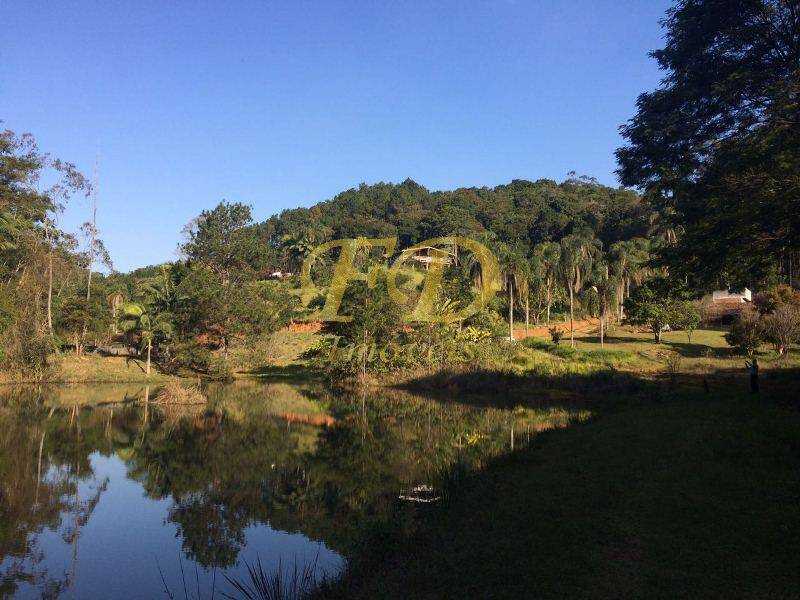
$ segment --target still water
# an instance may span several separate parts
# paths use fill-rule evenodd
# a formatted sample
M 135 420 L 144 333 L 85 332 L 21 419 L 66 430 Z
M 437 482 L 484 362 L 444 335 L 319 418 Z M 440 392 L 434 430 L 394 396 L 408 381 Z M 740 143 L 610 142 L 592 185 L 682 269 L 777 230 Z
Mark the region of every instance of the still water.
M 565 410 L 519 410 L 490 408 L 474 403 L 433 400 L 404 393 L 369 395 L 337 393 L 322 386 L 247 381 L 206 387 L 209 405 L 160 407 L 143 401 L 154 396 L 155 388 L 108 385 L 0 388 L 0 598 L 169 598 L 167 590 L 177 597 L 206 597 L 234 592 L 228 578 L 246 578 L 247 566 L 259 560 L 266 572 L 311 564 L 318 572 L 336 575 L 361 534 L 373 523 L 394 518 L 399 510 L 418 510 L 398 495 L 421 484 L 444 492 L 455 474 L 479 469 L 490 459 L 525 444 L 537 430 L 566 424 L 575 414 Z

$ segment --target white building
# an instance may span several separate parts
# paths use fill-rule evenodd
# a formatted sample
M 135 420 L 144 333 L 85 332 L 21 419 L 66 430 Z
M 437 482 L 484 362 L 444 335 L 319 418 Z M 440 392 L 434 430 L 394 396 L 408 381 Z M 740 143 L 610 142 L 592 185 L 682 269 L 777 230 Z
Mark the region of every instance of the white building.
M 722 290 L 713 291 L 712 298 L 712 302 L 723 302 L 738 301 L 739 303 L 750 302 L 752 301 L 752 293 L 750 289 L 746 288 L 740 291 Z

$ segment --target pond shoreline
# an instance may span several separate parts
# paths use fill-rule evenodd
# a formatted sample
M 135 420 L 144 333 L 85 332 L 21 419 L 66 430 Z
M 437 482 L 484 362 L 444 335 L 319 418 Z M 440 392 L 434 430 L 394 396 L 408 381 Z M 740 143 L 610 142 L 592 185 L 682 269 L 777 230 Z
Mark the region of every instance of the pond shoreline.
M 259 555 L 269 573 L 295 559 L 319 566 L 320 572 L 337 573 L 362 540 L 362 532 L 379 527 L 396 512 L 399 491 L 423 484 L 446 490 L 450 471 L 469 472 L 513 446 L 514 423 L 530 423 L 531 436 L 543 427 L 564 424 L 577 411 L 514 413 L 486 405 L 434 402 L 429 397 L 386 390 L 363 395 L 339 392 L 323 384 L 289 383 L 248 377 L 229 383 L 207 382 L 202 391 L 209 404 L 193 405 L 144 402 L 146 384 L 50 384 L 0 387 L 0 424 L 8 433 L 0 438 L 0 485 L 13 492 L 3 497 L 11 503 L 13 545 L 0 546 L 0 559 L 9 556 L 10 548 L 35 548 L 27 563 L 43 557 L 32 579 L 12 571 L 7 580 L 24 595 L 32 596 L 79 559 L 81 578 L 55 583 L 72 588 L 76 597 L 158 597 L 165 585 L 178 590 L 184 561 L 191 575 L 197 564 L 202 597 L 213 595 L 214 567 L 225 592 L 228 587 L 220 573 L 241 579 L 248 573 L 241 559 L 253 562 Z M 129 558 L 122 573 L 110 568 L 84 568 L 110 547 Z M 70 530 L 80 509 L 80 552 L 72 552 Z M 524 426 L 517 429 L 517 446 L 527 443 Z M 154 554 L 166 578 L 162 583 Z M 144 532 L 141 537 L 126 534 L 132 530 Z M 150 385 L 151 399 L 159 385 Z M 46 502 L 48 511 L 35 509 Z

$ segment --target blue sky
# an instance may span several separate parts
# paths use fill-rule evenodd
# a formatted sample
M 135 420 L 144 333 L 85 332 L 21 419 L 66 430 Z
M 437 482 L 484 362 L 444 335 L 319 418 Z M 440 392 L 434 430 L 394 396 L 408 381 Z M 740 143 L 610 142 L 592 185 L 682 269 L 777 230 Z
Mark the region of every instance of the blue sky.
M 33 133 L 42 149 L 75 164 L 89 176 L 100 148 L 99 225 L 118 271 L 174 259 L 184 224 L 222 199 L 250 203 L 258 220 L 292 206 L 308 206 L 364 182 L 415 180 L 431 189 L 502 184 L 516 178 L 562 180 L 571 169 L 617 186 L 613 150 L 621 144 L 617 127 L 633 114 L 636 95 L 657 85 L 659 74 L 647 52 L 663 44 L 659 21 L 670 3 L 662 0 L 556 1 L 488 0 L 212 2 L 6 0 L 0 3 L 0 117 L 5 128 Z M 76 198 L 64 221 L 72 227 L 88 218 L 87 201 Z

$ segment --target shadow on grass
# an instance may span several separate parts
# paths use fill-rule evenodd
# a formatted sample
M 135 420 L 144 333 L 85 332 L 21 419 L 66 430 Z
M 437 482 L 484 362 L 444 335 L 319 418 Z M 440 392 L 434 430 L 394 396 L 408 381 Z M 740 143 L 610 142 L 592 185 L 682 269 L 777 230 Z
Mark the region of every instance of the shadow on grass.
M 568 340 L 557 345 L 545 340 L 529 338 L 522 342 L 527 347 L 547 352 L 553 355 L 585 361 L 594 358 L 618 358 L 623 360 L 633 358 L 640 353 L 652 353 L 665 350 L 672 350 L 687 358 L 697 358 L 707 356 L 719 358 L 729 358 L 737 356 L 737 352 L 735 348 L 713 346 L 694 340 L 692 342 L 675 340 L 663 338 L 659 344 L 650 339 L 650 344 L 636 351 L 628 349 L 615 348 L 616 345 L 627 344 L 642 344 L 642 339 L 638 337 L 618 335 L 604 337 L 604 348 L 600 346 L 600 336 L 585 336 L 575 340 L 579 345 L 575 348 L 571 348 Z M 595 347 L 589 349 L 585 346 L 589 344 Z
M 474 406 L 504 408 L 508 409 L 521 405 L 540 408 L 551 406 L 572 406 L 576 404 L 599 399 L 613 403 L 615 395 L 627 395 L 645 392 L 646 388 L 654 386 L 656 382 L 609 369 L 600 370 L 593 373 L 564 375 L 520 374 L 516 372 L 484 369 L 454 371 L 446 370 L 419 376 L 394 387 L 439 400 L 447 399 Z
M 677 352 L 682 356 L 687 357 L 694 357 L 711 356 L 719 358 L 729 358 L 737 356 L 735 348 L 724 348 L 714 347 L 704 344 L 700 344 L 696 342 L 689 343 L 688 340 L 683 342 L 668 340 L 663 340 L 661 345 Z
M 269 365 L 241 373 L 244 375 L 263 379 L 278 380 L 316 380 L 321 377 L 320 373 L 306 365 L 294 364 L 281 366 Z
M 378 526 L 349 560 L 349 570 L 333 589 L 320 596 L 341 598 L 536 597 L 782 597 L 795 586 L 799 563 L 800 517 L 795 508 L 800 490 L 800 405 L 800 368 L 770 370 L 758 395 L 750 393 L 746 374 L 687 375 L 642 379 L 617 399 L 630 404 L 632 410 L 610 411 L 599 420 L 539 434 L 530 446 L 491 461 L 484 469 L 463 478 L 456 489 L 440 504 L 418 513 L 412 525 L 397 526 L 398 518 Z M 538 377 L 535 383 L 557 389 L 578 389 L 599 400 L 632 385 L 626 374 L 599 383 L 594 376 Z M 494 382 L 498 396 L 523 382 L 499 372 L 456 374 L 453 382 L 470 387 Z

